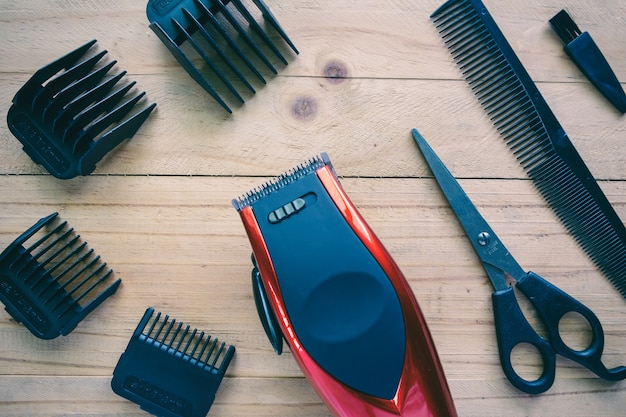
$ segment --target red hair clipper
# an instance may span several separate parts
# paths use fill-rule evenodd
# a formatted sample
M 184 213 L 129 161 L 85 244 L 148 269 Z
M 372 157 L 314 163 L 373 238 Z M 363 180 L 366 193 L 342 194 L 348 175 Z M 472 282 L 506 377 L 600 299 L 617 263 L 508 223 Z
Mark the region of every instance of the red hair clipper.
M 452 398 L 428 328 L 410 286 L 396 264 L 345 194 L 326 154 L 322 154 L 232 201 L 240 215 L 252 246 L 254 268 L 252 274 L 254 296 L 261 321 L 276 352 L 281 353 L 284 338 L 306 377 L 335 416 L 407 417 L 456 416 Z

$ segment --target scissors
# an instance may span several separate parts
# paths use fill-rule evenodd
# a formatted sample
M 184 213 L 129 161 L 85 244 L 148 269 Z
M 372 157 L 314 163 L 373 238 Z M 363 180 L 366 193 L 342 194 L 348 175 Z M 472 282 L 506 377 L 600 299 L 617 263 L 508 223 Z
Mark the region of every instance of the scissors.
M 476 208 L 450 172 L 417 130 L 413 129 L 412 134 L 435 178 L 471 242 L 494 288 L 492 299 L 500 362 L 507 379 L 518 389 L 530 394 L 537 394 L 547 391 L 552 385 L 555 379 L 556 357 L 557 353 L 584 366 L 605 380 L 618 381 L 626 378 L 626 367 L 621 366 L 608 370 L 601 360 L 604 343 L 604 335 L 600 321 L 590 309 L 563 291 L 531 271 L 526 272 L 515 260 Z M 574 350 L 565 344 L 559 333 L 559 320 L 569 312 L 579 313 L 588 323 L 592 333 L 592 340 L 584 350 Z M 514 369 L 511 362 L 511 352 L 519 343 L 528 343 L 537 349 L 543 360 L 542 374 L 535 380 L 525 380 Z M 545 323 L 549 341 L 540 336 L 526 320 L 518 303 L 512 286 L 508 285 L 505 273 L 516 282 L 515 286 L 529 299 Z

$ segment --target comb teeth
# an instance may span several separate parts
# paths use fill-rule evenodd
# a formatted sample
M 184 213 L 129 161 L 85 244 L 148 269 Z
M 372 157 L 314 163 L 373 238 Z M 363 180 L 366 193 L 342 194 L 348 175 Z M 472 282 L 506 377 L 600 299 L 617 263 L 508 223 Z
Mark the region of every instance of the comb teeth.
M 449 0 L 431 15 L 432 20 L 466 80 L 498 131 L 551 207 L 576 240 L 619 292 L 626 298 L 626 231 L 624 225 L 573 146 L 557 120 L 512 49 L 480 0 Z M 578 31 L 560 17 L 561 36 L 573 36 Z
M 125 72 L 114 75 L 109 74 L 116 61 L 102 63 L 107 52 L 103 51 L 87 57 L 89 50 L 97 41 L 93 40 L 80 47 L 37 71 L 15 96 L 8 114 L 9 129 L 23 145 L 24 149 L 35 162 L 41 164 L 54 176 L 64 179 L 90 174 L 95 168 L 96 163 L 123 140 L 133 136 L 147 118 L 156 104 L 151 104 L 139 111 L 132 113 L 145 93 L 131 93 L 134 82 L 118 86 Z
M 270 194 L 309 174 L 326 165 L 331 165 L 327 154 L 322 153 L 318 156 L 315 156 L 291 169 L 270 180 L 265 183 L 260 185 L 237 198 L 231 201 L 236 210 L 239 211 Z
M 0 254 L 0 299 L 5 305 L 7 310 L 16 321 L 21 322 L 36 336 L 46 340 L 70 333 L 84 317 L 118 289 L 121 279 L 113 280 L 113 271 L 87 246 L 67 223 L 59 219 L 56 212 L 39 221 L 25 232 Z
M 505 140 L 524 169 L 529 170 L 551 158 L 555 152 L 548 129 L 539 115 L 537 106 L 530 98 L 527 88 L 521 81 L 516 70 L 495 40 L 490 30 L 482 20 L 478 11 L 468 0 L 454 0 L 446 3 L 431 16 L 445 43 L 467 82 L 492 121 Z
M 533 178 L 537 178 L 536 185 L 542 194 L 552 196 L 550 203 L 560 219 L 568 228 L 579 245 L 584 248 L 592 260 L 621 294 L 626 299 L 626 245 L 612 224 L 603 214 L 591 195 L 571 172 L 569 168 L 560 158 L 552 157 L 544 164 L 535 168 L 529 175 Z M 587 218 L 591 221 L 574 221 L 579 218 Z M 557 183 L 549 179 L 558 178 Z
M 145 324 L 138 339 L 157 349 L 161 349 L 191 364 L 204 369 L 214 370 L 223 374 L 224 368 L 224 363 L 227 359 L 227 353 L 226 344 L 208 335 L 203 331 L 199 332 L 188 325 L 183 329 L 184 324 L 180 321 L 176 326 L 176 320 L 166 315 L 163 318 L 160 311 L 150 322 Z
M 159 312 L 154 317 L 154 308 L 147 308 L 125 351 L 116 366 L 111 384 L 114 391 L 119 395 L 139 404 L 141 408 L 156 415 L 195 417 L 205 417 L 214 401 L 216 392 L 235 353 L 235 348 L 208 335 L 170 317 Z
M 257 21 L 252 12 L 239 0 L 181 0 L 169 2 L 158 0 L 149 0 L 147 7 L 147 15 L 150 22 L 150 27 L 192 78 L 199 84 L 228 112 L 233 112 L 219 91 L 225 90 L 241 104 L 245 101 L 237 87 L 254 94 L 256 90 L 244 75 L 250 72 L 263 84 L 267 83 L 258 64 L 275 74 L 278 72 L 268 55 L 275 56 L 282 64 L 287 65 L 288 61 L 270 36 Z M 294 52 L 298 51 L 262 0 L 253 0 L 257 10 Z M 208 67 L 207 72 L 198 67 L 197 62 L 203 63 Z

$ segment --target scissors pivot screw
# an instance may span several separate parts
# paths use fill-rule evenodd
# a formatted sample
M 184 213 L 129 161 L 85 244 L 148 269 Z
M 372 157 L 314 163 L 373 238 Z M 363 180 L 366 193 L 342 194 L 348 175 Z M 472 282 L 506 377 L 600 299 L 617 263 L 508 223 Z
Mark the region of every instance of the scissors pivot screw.
M 487 232 L 480 232 L 478 235 L 477 239 L 478 243 L 482 246 L 486 246 L 490 241 L 491 237 L 489 233 Z

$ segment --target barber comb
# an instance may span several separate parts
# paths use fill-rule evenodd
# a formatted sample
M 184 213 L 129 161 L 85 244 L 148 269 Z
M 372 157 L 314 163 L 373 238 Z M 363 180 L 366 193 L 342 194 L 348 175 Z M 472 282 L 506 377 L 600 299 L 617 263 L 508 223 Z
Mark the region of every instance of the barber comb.
M 23 145 L 25 151 L 33 161 L 42 165 L 57 178 L 66 179 L 91 173 L 102 158 L 125 139 L 133 136 L 157 104 L 151 104 L 141 110 L 131 114 L 145 93 L 136 94 L 130 91 L 136 82 L 120 83 L 125 71 L 114 75 L 108 74 L 117 61 L 103 63 L 102 58 L 107 54 L 107 50 L 88 56 L 88 52 L 97 40 L 93 40 L 38 70 L 16 94 L 7 117 L 10 130 Z
M 512 152 L 549 205 L 578 243 L 624 298 L 626 298 L 626 227 L 613 207 L 521 62 L 481 0 L 448 0 L 431 15 L 432 20 L 471 89 Z
M 158 312 L 154 317 L 154 309 L 148 307 L 130 340 L 115 369 L 111 383 L 112 388 L 115 393 L 136 403 L 144 410 L 157 416 L 166 417 L 205 417 L 214 401 L 216 392 L 235 353 L 235 347 L 224 343 L 184 324 Z
M 289 63 L 271 36 L 256 19 L 259 12 L 266 21 L 297 55 L 298 51 L 262 0 L 252 0 L 257 9 L 248 10 L 241 0 L 149 0 L 147 7 L 147 16 L 150 22 L 150 27 L 192 78 L 199 84 L 228 112 L 233 113 L 220 91 L 229 92 L 241 105 L 245 101 L 238 88 L 254 94 L 255 90 L 244 74 L 251 72 L 261 83 L 267 84 L 259 66 L 269 69 L 273 74 L 277 74 L 277 70 L 270 57 L 275 55 L 285 66 Z M 204 64 L 209 68 L 200 68 L 197 63 Z
M 114 280 L 112 271 L 94 252 L 66 222 L 60 220 L 56 212 L 39 221 L 20 236 L 0 254 L 0 300 L 6 305 L 6 310 L 17 322 L 21 322 L 36 336 L 42 339 L 52 339 L 60 335 L 67 335 L 92 311 L 107 298 L 115 292 L 121 283 L 121 279 Z

